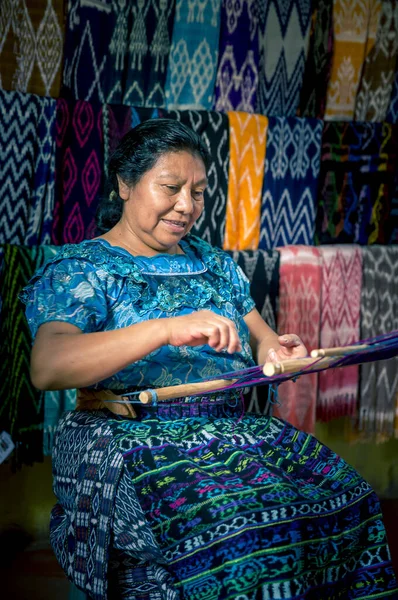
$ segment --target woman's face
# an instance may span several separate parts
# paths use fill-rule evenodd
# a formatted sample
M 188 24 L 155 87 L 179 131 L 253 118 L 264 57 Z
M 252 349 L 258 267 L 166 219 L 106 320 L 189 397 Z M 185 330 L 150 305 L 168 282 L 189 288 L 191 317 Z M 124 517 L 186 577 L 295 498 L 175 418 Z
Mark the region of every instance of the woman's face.
M 130 240 L 134 246 L 140 245 L 139 253 L 145 254 L 152 251 L 173 253 L 177 252 L 179 242 L 190 230 L 204 209 L 204 193 L 207 183 L 205 166 L 200 156 L 186 151 L 165 153 L 157 161 L 152 169 L 146 172 L 135 186 L 130 187 L 119 178 L 119 195 L 124 201 L 124 207 L 122 219 L 123 225 L 127 225 L 129 231 L 135 238 Z

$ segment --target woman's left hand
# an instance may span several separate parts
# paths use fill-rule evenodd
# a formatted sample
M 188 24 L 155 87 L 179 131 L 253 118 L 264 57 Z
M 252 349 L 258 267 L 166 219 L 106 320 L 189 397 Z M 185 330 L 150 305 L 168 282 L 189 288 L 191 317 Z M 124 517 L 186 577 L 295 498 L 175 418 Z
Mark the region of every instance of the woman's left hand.
M 269 348 L 267 355 L 267 362 L 277 363 L 285 360 L 301 358 L 308 356 L 307 350 L 304 344 L 298 335 L 294 334 L 285 334 L 277 337 L 280 347 L 279 349 Z

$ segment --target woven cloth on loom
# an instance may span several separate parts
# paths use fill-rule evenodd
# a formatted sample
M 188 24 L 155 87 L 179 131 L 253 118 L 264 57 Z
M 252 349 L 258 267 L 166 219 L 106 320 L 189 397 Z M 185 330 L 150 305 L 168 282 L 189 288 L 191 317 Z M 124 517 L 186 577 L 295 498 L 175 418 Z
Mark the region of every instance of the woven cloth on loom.
M 299 335 L 309 351 L 319 346 L 321 303 L 321 258 L 318 248 L 305 246 L 287 246 L 278 249 L 281 253 L 280 266 L 279 301 L 278 326 L 277 330 L 279 334 L 294 333 Z M 278 389 L 278 396 L 280 404 L 274 407 L 273 414 L 282 418 L 300 429 L 309 432 L 314 432 L 317 391 L 317 373 L 303 375 L 295 381 L 289 381 L 280 385 Z
M 224 242 L 228 188 L 228 177 L 230 157 L 230 142 L 229 121 L 227 115 L 213 111 L 165 111 L 163 115 L 179 120 L 201 135 L 210 153 L 212 161 L 207 173 L 208 181 L 208 186 L 205 193 L 205 204 L 203 213 L 193 226 L 192 232 L 216 247 L 222 247 Z
M 323 118 L 325 112 L 327 88 L 330 76 L 332 66 L 333 50 L 333 3 L 329 0 L 316 0 L 313 3 L 313 15 L 310 34 L 309 48 L 308 52 L 300 95 L 300 102 L 298 114 L 303 117 L 314 117 Z
M 312 245 L 314 243 L 316 204 L 320 166 L 322 129 L 323 125 L 322 121 L 314 119 L 302 119 L 294 117 L 270 117 L 267 134 L 266 158 L 262 194 L 260 239 L 259 247 L 265 249 L 294 244 Z
M 69 5 L 65 49 L 65 61 L 63 83 L 73 98 L 101 102 L 142 106 L 164 106 L 165 102 L 164 88 L 174 13 L 175 1 L 165 2 L 161 0 L 148 0 L 140 2 L 82 3 L 78 0 L 70 0 Z
M 258 84 L 258 64 L 259 60 L 258 51 L 259 46 L 258 31 L 258 19 L 249 3 L 243 2 L 231 2 L 223 0 L 221 5 L 219 51 L 217 72 L 215 85 L 213 107 L 218 111 L 241 111 L 253 113 L 256 109 L 256 95 Z
M 211 109 L 212 105 L 217 66 L 220 23 L 221 1 L 215 2 L 201 2 L 195 3 L 177 0 L 171 47 L 168 65 L 165 89 L 166 103 L 169 109 Z
M 321 256 L 322 278 L 322 289 L 320 335 L 320 347 L 324 348 L 355 344 L 360 338 L 360 313 L 362 278 L 362 255 L 360 246 L 348 245 L 337 246 L 333 245 L 318 247 Z M 359 384 L 359 367 L 355 365 L 338 369 L 330 369 L 319 373 L 319 388 L 316 414 L 317 420 L 326 421 L 339 417 L 356 415 Z
M 347 2 L 343 0 L 334 0 L 333 14 L 334 32 L 334 48 L 332 70 L 328 87 L 326 107 L 324 118 L 330 120 L 352 120 L 354 116 L 355 102 L 364 61 L 371 51 L 375 42 L 381 7 L 381 0 L 351 0 Z
M 229 112 L 229 130 L 230 154 L 226 224 L 224 244 L 224 250 L 236 250 L 257 249 L 259 244 L 260 230 L 261 194 L 263 182 L 268 122 L 267 117 L 240 112 Z
M 376 243 L 385 244 L 391 237 L 393 223 L 390 218 L 398 156 L 398 126 L 385 123 L 340 123 L 325 123 L 322 141 L 322 151 L 318 198 L 318 208 L 316 220 L 316 239 L 320 244 L 335 243 L 357 243 L 363 245 Z
M 361 306 L 361 339 L 390 332 L 398 329 L 398 246 L 370 246 L 362 249 L 363 255 L 363 272 Z M 383 360 L 361 365 L 361 376 L 359 418 L 359 429 L 365 432 L 367 436 L 376 434 L 377 438 L 382 440 L 392 437 L 394 433 L 394 422 L 396 406 L 396 396 L 398 389 L 398 356 L 388 360 Z
M 256 112 L 269 116 L 275 115 L 294 116 L 299 105 L 300 97 L 308 48 L 311 20 L 311 3 L 306 0 L 270 0 L 263 3 L 259 11 L 259 36 L 260 58 L 259 77 Z
M 75 243 L 94 237 L 95 227 L 95 215 L 98 203 L 103 173 L 103 157 L 102 106 L 80 101 L 70 101 L 60 98 L 57 102 L 56 137 L 56 189 L 53 226 L 51 238 L 53 244 Z
M 18 298 L 18 294 L 38 268 L 56 252 L 51 246 L 28 247 L 5 244 L 3 248 L 3 259 L 0 279 L 1 303 L 0 335 L 2 342 L 0 348 L 0 395 L 2 400 L 0 407 L 0 431 L 5 430 L 10 434 L 16 446 L 14 458 L 17 464 L 30 464 L 43 458 L 43 418 L 44 414 L 43 393 L 34 388 L 30 380 L 29 371 L 31 347 L 31 336 L 24 314 L 24 307 Z
M 0 55 L 0 85 L 4 89 L 55 97 L 59 95 L 63 46 L 64 10 L 64 0 L 50 0 L 39 2 L 29 2 L 29 0 L 8 1 L 2 0 L 1 5 Z
M 277 313 L 279 290 L 279 273 L 280 255 L 277 250 L 264 251 L 264 250 L 233 251 L 228 252 L 234 260 L 242 269 L 250 282 L 250 290 L 251 296 L 256 304 L 256 308 L 268 325 L 275 331 L 277 330 Z M 270 404 L 267 402 L 268 398 L 268 386 L 260 386 L 251 388 L 245 400 L 246 408 L 249 412 L 253 412 L 261 414 L 268 414 L 270 410 Z
M 388 111 L 387 115 L 386 120 L 392 123 L 398 123 L 398 58 L 397 60 L 396 69 L 394 82 L 391 97 Z
M 367 55 L 364 65 L 355 105 L 354 119 L 360 121 L 382 121 L 386 119 L 393 87 L 398 48 L 398 2 L 394 0 L 383 0 L 379 22 L 374 46 Z

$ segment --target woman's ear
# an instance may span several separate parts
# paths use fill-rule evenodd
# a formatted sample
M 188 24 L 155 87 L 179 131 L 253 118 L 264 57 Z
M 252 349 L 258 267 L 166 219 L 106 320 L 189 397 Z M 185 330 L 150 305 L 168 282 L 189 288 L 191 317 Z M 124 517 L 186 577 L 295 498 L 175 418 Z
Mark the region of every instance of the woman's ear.
M 121 179 L 119 175 L 117 175 L 118 186 L 119 190 L 119 195 L 123 200 L 127 200 L 129 199 L 130 191 L 130 187 Z

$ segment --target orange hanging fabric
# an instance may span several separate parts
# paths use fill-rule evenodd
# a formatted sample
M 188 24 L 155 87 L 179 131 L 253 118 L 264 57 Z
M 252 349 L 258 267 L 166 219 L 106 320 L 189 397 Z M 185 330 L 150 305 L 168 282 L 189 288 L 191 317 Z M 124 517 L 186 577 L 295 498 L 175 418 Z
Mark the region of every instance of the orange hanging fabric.
M 254 250 L 258 248 L 260 231 L 261 197 L 263 182 L 268 122 L 267 117 L 241 112 L 228 112 L 230 133 L 230 155 L 228 193 L 225 235 L 223 246 L 225 250 Z

